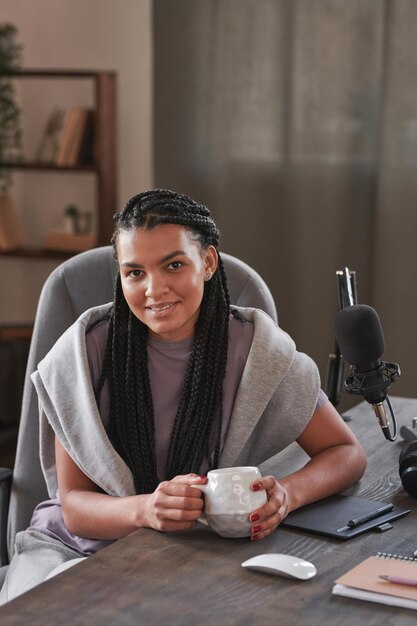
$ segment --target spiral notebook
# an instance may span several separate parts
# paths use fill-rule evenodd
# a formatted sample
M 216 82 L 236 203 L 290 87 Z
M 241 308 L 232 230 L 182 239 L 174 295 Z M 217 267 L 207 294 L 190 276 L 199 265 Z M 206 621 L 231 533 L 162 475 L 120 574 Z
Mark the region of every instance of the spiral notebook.
M 381 553 L 366 559 L 337 579 L 331 592 L 336 595 L 394 606 L 417 610 L 417 586 L 393 583 L 380 578 L 380 576 L 393 576 L 410 579 L 417 580 L 417 558 Z

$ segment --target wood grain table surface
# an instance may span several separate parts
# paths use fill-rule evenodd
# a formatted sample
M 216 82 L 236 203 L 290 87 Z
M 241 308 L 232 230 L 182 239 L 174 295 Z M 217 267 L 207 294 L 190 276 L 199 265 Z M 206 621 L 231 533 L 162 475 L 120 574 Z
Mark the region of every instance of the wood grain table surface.
M 398 472 L 398 458 L 403 442 L 400 436 L 394 444 L 385 440 L 370 406 L 362 403 L 349 411 L 349 425 L 359 438 L 367 454 L 368 467 L 362 480 L 345 493 L 393 503 L 397 506 L 413 509 L 407 516 L 394 522 L 391 530 L 383 533 L 369 532 L 362 536 L 344 542 L 279 527 L 269 538 L 254 544 L 248 539 L 225 539 L 200 526 L 192 531 L 168 534 L 146 529 L 139 530 L 0 608 L 0 622 L 2 626 L 20 624 L 50 626 L 96 625 L 218 625 L 267 626 L 271 625 L 350 626 L 415 625 L 417 618 L 415 611 L 333 596 L 331 592 L 334 580 L 364 559 L 379 552 L 412 555 L 417 548 L 417 501 L 408 496 L 402 488 Z M 313 562 L 319 571 L 315 578 L 302 582 L 243 569 L 241 563 L 252 556 L 272 552 L 294 554 Z M 295 444 L 263 466 L 263 475 L 272 471 L 278 476 L 304 463 L 305 454 Z M 399 426 L 411 424 L 412 417 L 417 416 L 417 400 L 393 397 L 392 402 Z

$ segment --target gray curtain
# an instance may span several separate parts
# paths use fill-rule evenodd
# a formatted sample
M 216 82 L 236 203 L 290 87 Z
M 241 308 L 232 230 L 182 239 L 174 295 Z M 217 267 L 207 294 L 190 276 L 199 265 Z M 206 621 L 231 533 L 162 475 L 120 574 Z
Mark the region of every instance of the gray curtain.
M 280 325 L 294 337 L 298 347 L 316 359 L 324 379 L 328 356 L 334 346 L 333 321 L 338 306 L 335 271 L 346 266 L 357 272 L 359 302 L 373 305 L 380 315 L 386 340 L 385 360 L 399 361 L 404 373 L 390 393 L 416 396 L 415 373 L 417 334 L 416 228 L 417 142 L 417 2 L 413 0 L 162 0 L 154 0 L 155 185 L 183 191 L 208 204 L 222 232 L 222 249 L 250 263 L 268 282 L 277 303 Z

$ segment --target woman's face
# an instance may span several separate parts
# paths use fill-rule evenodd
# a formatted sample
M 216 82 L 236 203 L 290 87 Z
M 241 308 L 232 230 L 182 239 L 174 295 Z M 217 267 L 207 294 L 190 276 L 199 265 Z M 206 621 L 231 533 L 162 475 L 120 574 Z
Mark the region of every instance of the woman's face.
M 138 229 L 120 232 L 117 237 L 116 246 L 123 292 L 128 305 L 135 316 L 148 326 L 150 334 L 161 340 L 174 341 L 191 336 L 198 318 L 204 290 L 205 277 L 209 272 L 214 273 L 217 267 L 217 252 L 213 246 L 209 246 L 207 250 L 202 250 L 200 245 L 186 228 L 178 225 L 165 224 L 157 226 L 150 230 Z

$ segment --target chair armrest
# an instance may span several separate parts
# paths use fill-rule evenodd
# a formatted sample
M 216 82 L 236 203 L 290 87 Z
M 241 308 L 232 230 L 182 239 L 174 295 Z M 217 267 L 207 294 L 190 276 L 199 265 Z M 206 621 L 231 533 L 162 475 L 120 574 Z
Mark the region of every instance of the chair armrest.
M 9 562 L 7 544 L 7 525 L 9 504 L 13 471 L 8 468 L 0 468 L 0 565 L 5 565 Z

